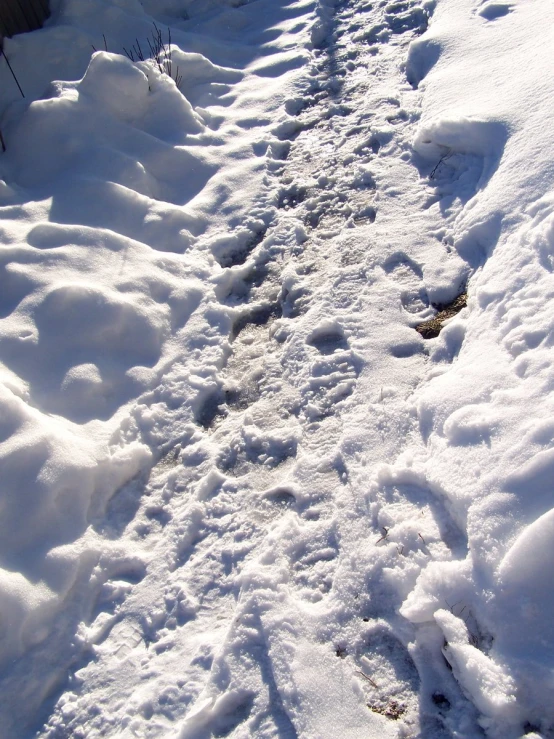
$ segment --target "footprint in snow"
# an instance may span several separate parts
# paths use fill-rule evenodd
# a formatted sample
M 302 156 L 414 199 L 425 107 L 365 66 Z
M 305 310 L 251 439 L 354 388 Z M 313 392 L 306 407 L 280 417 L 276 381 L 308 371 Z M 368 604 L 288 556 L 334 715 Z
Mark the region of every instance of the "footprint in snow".
M 321 420 L 334 412 L 336 404 L 352 394 L 356 383 L 360 368 L 350 348 L 342 327 L 335 320 L 325 320 L 318 325 L 308 338 L 307 343 L 318 351 L 320 356 L 311 364 L 311 376 L 302 393 L 303 399 L 303 413 L 311 421 Z
M 313 331 L 308 339 L 307 343 L 315 347 L 322 355 L 329 355 L 334 353 L 339 350 L 347 350 L 349 347 L 343 331 L 339 324 L 331 320 L 325 320 Z
M 320 602 L 331 590 L 335 574 L 339 561 L 339 547 L 333 526 L 315 524 L 317 528 L 311 528 L 309 537 L 292 543 L 289 553 L 292 581 L 299 597 L 303 600 L 313 603 Z
M 406 647 L 387 627 L 377 626 L 366 633 L 355 654 L 356 672 L 363 684 L 368 708 L 393 720 L 399 720 L 417 708 L 420 680 L 418 671 Z
M 401 291 L 401 302 L 404 309 L 410 313 L 417 313 L 428 307 L 429 301 L 426 290 L 422 282 L 423 274 L 419 265 L 402 252 L 397 252 L 387 259 L 383 266 L 385 271 L 390 279 L 397 283 Z
M 489 2 L 491 3 L 486 3 L 478 10 L 478 15 L 488 21 L 492 21 L 509 14 L 513 10 L 510 4 L 505 3 Z

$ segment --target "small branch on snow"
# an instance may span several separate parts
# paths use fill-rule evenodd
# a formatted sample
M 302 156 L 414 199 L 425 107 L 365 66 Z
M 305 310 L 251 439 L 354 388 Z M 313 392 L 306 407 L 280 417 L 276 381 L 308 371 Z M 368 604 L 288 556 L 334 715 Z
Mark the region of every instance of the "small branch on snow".
M 3 56 L 13 77 L 14 81 L 15 81 L 20 92 L 22 97 L 25 97 L 24 93 L 12 67 L 6 54 L 3 48 L 1 46 L 0 48 L 0 55 Z
M 362 671 L 360 670 L 356 670 L 356 672 L 365 678 L 374 688 L 379 689 L 377 684 L 367 675 Z
M 164 74 L 173 79 L 178 89 L 184 77 L 179 72 L 178 65 L 173 76 L 171 37 L 171 31 L 168 26 L 168 39 L 167 46 L 163 39 L 162 32 L 154 22 L 154 29 L 146 40 L 149 52 L 149 59 L 154 63 L 161 74 Z M 138 61 L 147 61 L 144 54 L 138 38 L 129 50 L 122 46 L 124 52 L 129 59 L 134 63 Z M 104 35 L 104 44 L 107 51 L 107 43 Z
M 429 179 L 433 179 L 440 165 L 452 156 L 453 152 L 452 151 L 448 151 L 447 153 L 442 156 L 431 172 L 429 176 Z

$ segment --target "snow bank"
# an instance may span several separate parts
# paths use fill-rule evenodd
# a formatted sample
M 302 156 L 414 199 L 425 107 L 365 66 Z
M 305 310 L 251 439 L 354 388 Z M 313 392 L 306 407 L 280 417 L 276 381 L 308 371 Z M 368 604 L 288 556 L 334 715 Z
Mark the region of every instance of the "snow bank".
M 522 217 L 525 209 L 548 191 L 552 176 L 552 163 L 543 155 L 552 142 L 548 129 L 543 124 L 543 103 L 551 94 L 551 78 L 544 66 L 544 56 L 552 40 L 548 24 L 544 22 L 548 9 L 541 4 L 483 2 L 477 7 L 469 2 L 453 2 L 438 4 L 430 31 L 411 44 L 407 65 L 408 77 L 413 76 L 424 92 L 423 116 L 415 144 L 416 151 L 437 160 L 449 152 L 475 153 L 485 159 L 486 182 L 492 177 L 486 192 L 476 196 L 483 182 L 474 184 L 474 198 L 458 220 L 459 228 L 455 238 L 461 239 L 500 211 L 514 221 Z M 487 250 L 494 246 L 499 231 L 492 229 L 482 241 L 481 247 Z M 455 162 L 451 177 L 460 176 L 462 168 Z
M 77 563 L 68 558 L 57 559 L 54 549 L 74 540 L 84 533 L 90 519 L 103 511 L 107 501 L 115 490 L 150 462 L 151 453 L 143 444 L 133 443 L 122 449 L 112 449 L 90 439 L 77 428 L 45 415 L 32 408 L 22 399 L 5 388 L 0 399 L 2 411 L 2 439 L 0 450 L 3 471 L 1 490 L 0 559 L 2 563 L 2 597 L 0 605 L 0 661 L 12 660 L 26 649 L 47 637 L 52 620 L 73 583 Z
M 481 713 L 480 723 L 490 737 L 519 737 L 527 726 L 548 735 L 554 724 L 551 702 L 547 696 L 554 674 L 550 645 L 552 613 L 547 566 L 551 545 L 552 482 L 550 409 L 552 405 L 551 352 L 554 325 L 551 320 L 554 175 L 550 153 L 554 145 L 551 127 L 543 123 L 548 103 L 554 96 L 554 78 L 544 59 L 553 39 L 549 3 L 474 3 L 463 0 L 439 1 L 430 31 L 411 45 L 407 68 L 409 80 L 423 91 L 423 114 L 414 145 L 421 173 L 430 176 L 437 195 L 431 208 L 441 209 L 448 223 L 442 240 L 472 265 L 467 314 L 445 328 L 431 350 L 432 367 L 428 381 L 417 393 L 419 423 L 425 446 L 415 452 L 408 469 L 399 459 L 394 475 L 417 474 L 446 499 L 453 514 L 467 529 L 468 555 L 453 569 L 452 563 L 432 563 L 422 571 L 401 612 L 417 624 L 433 619 L 445 637 L 444 654 L 464 690 Z
M 209 3 L 70 0 L 52 4 L 53 16 L 39 32 L 4 40 L 6 52 L 26 96 L 23 100 L 3 63 L 0 96 L 1 128 L 7 151 L 0 156 L 1 277 L 0 314 L 0 459 L 0 670 L 5 704 L 18 703 L 4 720 L 6 737 L 39 728 L 44 702 L 56 692 L 76 654 L 114 626 L 108 617 L 89 629 L 104 591 L 123 599 L 149 556 L 133 543 L 112 543 L 121 536 L 104 523 L 114 495 L 130 497 L 129 510 L 136 506 L 152 466 L 169 447 L 197 433 L 213 393 L 222 385 L 217 375 L 227 350 L 233 311 L 218 300 L 215 287 L 222 270 L 209 245 L 217 232 L 231 239 L 237 225 L 250 237 L 271 214 L 261 201 L 255 214 L 244 209 L 263 188 L 265 148 L 272 135 L 262 129 L 268 112 L 279 106 L 307 58 L 309 8 L 240 8 L 238 3 L 219 0 Z M 283 24 L 272 45 L 261 44 L 271 25 Z M 274 443 L 295 444 L 287 430 Z M 159 28 L 162 50 L 153 58 Z M 290 52 L 292 38 L 299 50 Z

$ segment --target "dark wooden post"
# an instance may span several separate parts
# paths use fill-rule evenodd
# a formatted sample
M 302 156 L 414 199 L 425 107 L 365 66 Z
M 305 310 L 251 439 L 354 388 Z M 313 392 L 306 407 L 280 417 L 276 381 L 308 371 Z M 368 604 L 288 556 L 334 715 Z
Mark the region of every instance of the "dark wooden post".
M 48 0 L 0 0 L 0 58 L 3 57 L 22 95 L 24 95 L 16 76 L 3 52 L 3 39 L 21 33 L 32 31 L 41 27 L 50 14 Z M 0 130 L 0 143 L 2 151 L 6 151 L 4 139 Z
M 0 45 L 3 38 L 12 36 L 19 33 L 28 32 L 40 28 L 50 13 L 48 4 L 48 0 L 0 0 Z

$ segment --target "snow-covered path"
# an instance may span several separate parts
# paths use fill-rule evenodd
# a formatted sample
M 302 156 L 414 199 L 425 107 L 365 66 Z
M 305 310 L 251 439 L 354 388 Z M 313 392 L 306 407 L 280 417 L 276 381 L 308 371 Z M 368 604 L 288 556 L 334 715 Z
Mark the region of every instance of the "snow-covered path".
M 549 394 L 528 383 L 527 364 L 514 372 L 499 348 L 506 335 L 513 358 L 526 348 L 546 351 L 550 329 L 513 328 L 546 307 L 550 272 L 549 204 L 528 211 L 548 190 L 548 168 L 528 149 L 529 177 L 515 176 L 517 125 L 500 104 L 487 119 L 487 80 L 462 93 L 463 46 L 478 48 L 502 49 L 501 39 L 537 26 L 532 8 L 520 21 L 509 5 L 443 0 L 437 9 L 416 0 L 376 4 L 364 0 L 223 2 L 67 0 L 44 30 L 8 41 L 6 47 L 31 102 L 19 101 L 2 77 L 6 152 L 0 159 L 3 298 L 0 302 L 2 517 L 0 521 L 0 709 L 5 739 L 25 737 L 339 737 L 517 737 L 554 726 L 548 711 L 549 657 L 537 657 L 537 643 L 517 633 L 517 623 L 547 630 L 543 645 L 549 655 L 547 616 L 536 616 L 551 529 L 543 489 L 550 470 L 548 429 L 539 418 Z M 172 48 L 171 73 L 148 61 L 132 64 L 123 51 L 154 43 L 158 26 Z M 470 305 L 451 320 L 438 339 L 424 340 L 416 328 L 467 291 Z M 524 243 L 536 244 L 540 270 L 525 255 Z M 421 84 L 442 53 L 451 65 L 438 68 Z M 532 554 L 532 536 L 539 536 L 545 555 Z M 503 263 L 491 250 L 509 240 Z M 39 53 L 46 62 L 39 69 L 25 61 Z M 515 628 L 505 614 L 517 610 Z
M 409 325 L 418 311 L 428 315 L 428 299 L 414 255 L 430 230 L 420 206 L 426 190 L 412 164 L 401 159 L 413 135 L 417 98 L 400 69 L 410 37 L 426 28 L 427 15 L 420 7 L 366 10 L 347 4 L 326 17 L 325 37 L 285 108 L 291 117 L 271 134 L 263 194 L 249 208 L 271 218 L 255 240 L 240 232 L 235 239 L 215 237 L 209 245 L 223 269 L 215 278 L 216 295 L 232 312 L 219 373 L 202 384 L 190 437 L 172 446 L 153 469 L 132 520 L 127 522 L 129 498 L 138 496 L 136 482 L 116 495 L 101 532 L 117 531 L 118 544 L 128 551 L 128 563 L 103 577 L 89 626 L 81 635 L 97 658 L 89 665 L 79 665 L 77 685 L 63 695 L 47 736 L 127 725 L 138 735 L 161 735 L 185 715 L 180 736 L 223 735 L 234 729 L 247 735 L 369 736 L 388 731 L 382 715 L 417 727 L 419 677 L 407 647 L 411 633 L 397 634 L 391 621 L 395 608 L 395 591 L 378 593 L 383 567 L 390 566 L 390 553 L 371 552 L 382 531 L 355 479 L 366 467 L 398 454 L 414 421 L 408 399 L 424 367 L 423 341 Z M 412 501 L 421 517 L 396 556 L 426 559 L 433 542 L 433 514 L 425 516 L 425 499 Z M 396 190 L 396 182 L 410 180 L 411 209 Z M 119 686 L 113 700 L 105 700 L 109 684 Z M 368 557 L 372 562 L 372 575 L 358 565 Z M 178 366 L 173 382 L 190 380 Z M 415 229 L 415 218 L 423 235 L 406 238 Z M 376 43 L 359 48 L 372 32 Z

